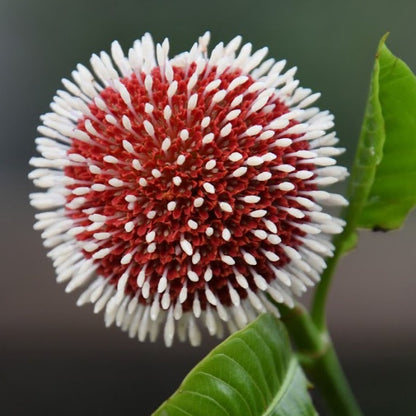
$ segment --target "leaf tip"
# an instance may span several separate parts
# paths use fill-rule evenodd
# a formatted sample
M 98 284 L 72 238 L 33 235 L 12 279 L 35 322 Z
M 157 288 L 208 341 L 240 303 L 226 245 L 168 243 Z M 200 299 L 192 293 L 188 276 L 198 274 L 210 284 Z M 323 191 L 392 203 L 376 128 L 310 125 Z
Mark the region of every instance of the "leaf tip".
M 386 46 L 385 45 L 386 41 L 390 34 L 390 32 L 386 32 L 381 38 L 378 45 L 376 55 L 376 59 L 378 59 L 382 48 Z

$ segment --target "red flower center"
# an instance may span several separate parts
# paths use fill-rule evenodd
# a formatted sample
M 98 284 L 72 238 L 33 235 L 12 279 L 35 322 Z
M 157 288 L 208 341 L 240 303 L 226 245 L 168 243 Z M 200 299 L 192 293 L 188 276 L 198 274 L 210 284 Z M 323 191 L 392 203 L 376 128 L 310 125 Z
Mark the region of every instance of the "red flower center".
M 143 73 L 122 79 L 117 88 L 106 87 L 89 107 L 91 114 L 78 122 L 77 128 L 88 135 L 73 137 L 69 156 L 80 161 L 65 168 L 65 176 L 75 179 L 67 188 L 72 192 L 67 198 L 66 214 L 81 228 L 76 237 L 83 244 L 85 257 L 94 259 L 98 267 L 97 272 L 115 286 L 123 284 L 125 293 L 137 297 L 140 302 L 147 303 L 160 296 L 162 307 L 166 308 L 180 300 L 184 311 L 189 310 L 197 295 L 203 310 L 207 303 L 229 305 L 234 288 L 242 299 L 247 296 L 245 286 L 256 292 L 263 278 L 266 282 L 276 279 L 276 271 L 289 263 L 288 248 L 298 248 L 304 233 L 296 226 L 310 221 L 296 198 L 316 188 L 304 178 L 313 176 L 314 165 L 303 160 L 300 151 L 309 150 L 308 142 L 287 130 L 298 123 L 289 117 L 290 110 L 276 95 L 249 76 L 230 69 L 218 75 L 216 67 L 206 67 L 198 74 L 196 64 L 187 69 L 173 66 L 173 82 L 168 82 L 159 67 L 154 68 L 150 76 Z

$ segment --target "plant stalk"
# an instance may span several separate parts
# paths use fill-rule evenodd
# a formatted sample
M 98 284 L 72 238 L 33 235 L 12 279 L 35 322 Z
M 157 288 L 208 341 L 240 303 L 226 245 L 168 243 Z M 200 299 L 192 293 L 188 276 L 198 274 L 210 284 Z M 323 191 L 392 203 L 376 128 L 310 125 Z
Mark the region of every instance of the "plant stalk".
M 282 313 L 282 319 L 287 327 L 298 352 L 299 360 L 302 366 L 310 380 L 318 389 L 331 413 L 335 416 L 362 416 L 362 413 L 354 396 L 340 364 L 327 330 L 318 329 L 306 309 L 299 305 L 292 309 L 279 305 L 279 309 Z
M 333 256 L 327 260 L 327 267 L 324 271 L 321 277 L 321 280 L 316 288 L 312 303 L 311 312 L 312 320 L 320 331 L 325 331 L 326 327 L 326 305 L 333 274 L 340 258 L 355 246 L 357 237 L 356 230 L 356 224 L 357 220 L 356 216 L 351 214 L 356 211 L 349 206 L 345 215 L 346 221 L 346 225 L 342 233 L 335 237 L 334 242 L 335 250 Z

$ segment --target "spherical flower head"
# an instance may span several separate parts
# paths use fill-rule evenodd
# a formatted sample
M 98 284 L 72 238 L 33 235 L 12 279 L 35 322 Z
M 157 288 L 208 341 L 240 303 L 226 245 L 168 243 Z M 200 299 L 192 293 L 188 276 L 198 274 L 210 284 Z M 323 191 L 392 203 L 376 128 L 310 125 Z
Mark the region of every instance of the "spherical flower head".
M 105 325 L 115 324 L 143 342 L 148 335 L 152 341 L 162 331 L 166 345 L 170 346 L 176 334 L 180 340 L 189 339 L 194 346 L 200 343 L 200 320 L 211 335 L 222 336 L 224 326 L 231 331 L 240 328 L 266 310 L 277 311 L 268 299 L 291 306 L 294 298 L 318 281 L 325 264 L 324 258 L 332 254 L 331 234 L 342 232 L 342 221 L 323 211 L 322 205 L 340 205 L 346 202 L 340 195 L 317 189 L 344 179 L 347 171 L 332 159 L 343 151 L 334 147 L 338 140 L 332 131 L 333 115 L 311 106 L 320 96 L 298 86 L 294 68 L 284 71 L 285 61 L 265 60 L 267 47 L 253 53 L 250 42 L 240 48 L 241 36 L 226 44 L 220 43 L 208 54 L 208 32 L 189 51 L 170 59 L 168 39 L 155 46 L 149 33 L 136 41 L 126 56 L 117 42 L 112 43 L 111 56 L 104 52 L 91 57 L 92 72 L 81 64 L 72 73 L 73 81 L 63 79 L 64 90 L 58 90 L 51 105 L 52 112 L 43 115 L 36 144 L 41 157 L 31 158 L 33 169 L 29 178 L 45 191 L 31 194 L 31 205 L 46 212 L 37 214 L 36 229 L 40 229 L 60 282 L 67 282 L 66 292 L 85 287 L 77 304 L 93 303 L 95 312 L 105 309 Z

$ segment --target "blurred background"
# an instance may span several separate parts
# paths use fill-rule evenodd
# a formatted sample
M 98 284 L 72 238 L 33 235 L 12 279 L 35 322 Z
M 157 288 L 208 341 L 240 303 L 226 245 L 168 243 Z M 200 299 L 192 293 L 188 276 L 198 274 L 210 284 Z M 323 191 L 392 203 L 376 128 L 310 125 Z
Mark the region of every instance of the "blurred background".
M 87 63 L 91 53 L 109 48 L 111 40 L 118 39 L 126 51 L 136 38 L 149 30 L 158 42 L 169 36 L 173 54 L 186 50 L 207 29 L 212 30 L 212 44 L 241 34 L 257 48 L 269 45 L 270 56 L 287 59 L 290 66 L 297 65 L 301 85 L 323 93 L 319 105 L 334 112 L 341 144 L 349 149 L 342 162 L 348 165 L 351 161 L 359 131 L 375 49 L 381 35 L 390 30 L 389 47 L 416 70 L 415 28 L 416 4 L 414 0 L 328 1 L 240 1 L 74 0 L 64 2 L 53 0 L 0 0 L 0 148 L 0 217 L 1 227 L 0 254 L 3 267 L 0 278 L 0 412 L 5 415 L 122 415 L 126 414 L 147 415 L 175 390 L 186 373 L 217 343 L 208 337 L 198 349 L 180 345 L 168 350 L 159 342 L 154 344 L 134 342 L 117 329 L 105 329 L 102 316 L 94 316 L 90 307 L 76 308 L 77 294 L 67 295 L 55 282 L 53 269 L 41 244 L 40 235 L 32 230 L 34 210 L 29 207 L 27 194 L 33 189 L 27 178 L 27 161 L 34 153 L 34 140 L 40 113 L 48 111 L 48 105 L 63 76 L 67 77 L 78 62 Z M 329 301 L 329 320 L 335 343 L 348 376 L 366 415 L 416 415 L 415 397 L 416 347 L 415 319 L 416 315 L 415 253 L 416 217 L 413 213 L 401 231 L 385 234 L 365 232 L 361 236 L 358 249 L 343 260 L 336 277 Z

